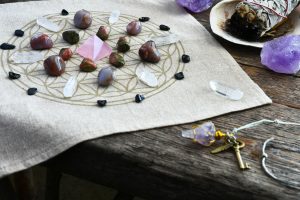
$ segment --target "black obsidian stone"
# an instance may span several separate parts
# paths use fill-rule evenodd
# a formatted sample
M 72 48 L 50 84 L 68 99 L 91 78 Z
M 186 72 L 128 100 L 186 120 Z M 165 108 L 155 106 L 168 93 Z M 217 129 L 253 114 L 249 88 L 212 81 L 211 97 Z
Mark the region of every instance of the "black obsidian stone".
M 19 29 L 17 31 L 16 29 L 14 35 L 18 37 L 23 37 L 24 35 L 24 31 L 23 31 Z
M 180 73 L 176 73 L 174 76 L 176 80 L 180 80 L 184 79 L 184 75 L 183 72 L 178 72 Z
M 13 80 L 18 79 L 22 76 L 21 75 L 13 72 L 9 72 L 9 79 Z
M 107 100 L 98 100 L 97 103 L 99 107 L 103 107 L 106 106 L 107 102 Z
M 182 61 L 185 63 L 189 63 L 190 61 L 190 56 L 185 54 L 183 55 L 182 56 Z
M 66 10 L 64 9 L 61 11 L 61 15 L 65 16 L 69 14 L 70 13 Z
M 142 22 L 146 22 L 150 20 L 150 18 L 148 17 L 143 17 L 139 18 L 139 21 Z
M 138 103 L 142 102 L 145 98 L 143 95 L 137 94 L 135 97 L 135 102 Z
M 165 31 L 169 31 L 170 29 L 171 28 L 165 25 L 162 24 L 159 26 L 160 30 Z
M 6 43 L 2 43 L 0 46 L 1 49 L 6 50 L 10 50 L 15 48 L 15 45 L 10 44 Z
M 37 92 L 38 91 L 37 88 L 30 88 L 27 90 L 27 94 L 31 96 L 31 95 L 35 95 Z

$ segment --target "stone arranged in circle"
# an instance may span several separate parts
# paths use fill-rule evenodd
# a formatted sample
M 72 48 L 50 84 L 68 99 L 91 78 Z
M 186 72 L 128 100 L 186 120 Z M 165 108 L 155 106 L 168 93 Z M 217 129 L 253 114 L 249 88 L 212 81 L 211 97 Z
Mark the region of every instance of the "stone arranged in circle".
M 17 30 L 15 30 L 14 35 L 18 37 L 23 37 L 24 35 L 24 31 L 23 31 L 19 29 Z
M 183 55 L 182 56 L 182 62 L 185 63 L 189 63 L 190 61 L 190 56 L 185 54 Z
M 47 74 L 51 76 L 59 76 L 65 72 L 65 66 L 66 66 L 64 61 L 60 56 L 56 55 L 51 55 L 53 56 L 49 56 L 44 62 L 44 68 Z
M 150 18 L 148 17 L 140 17 L 139 20 L 141 22 L 146 22 L 150 20 Z
M 96 70 L 97 69 L 97 65 L 94 62 L 94 61 L 88 58 L 84 58 L 80 65 L 80 70 L 84 72 L 92 72 Z
M 99 107 L 103 107 L 106 106 L 107 102 L 107 100 L 98 100 L 97 103 Z
M 135 102 L 137 103 L 141 103 L 145 98 L 143 95 L 137 94 L 135 97 Z
M 79 35 L 76 31 L 70 30 L 68 31 L 63 32 L 62 37 L 63 35 L 63 39 L 67 42 L 72 45 L 78 43 L 79 41 Z
M 30 88 L 27 90 L 27 94 L 31 96 L 31 95 L 35 95 L 37 92 L 38 91 L 37 88 Z
M 180 80 L 184 79 L 184 75 L 183 72 L 178 72 L 180 73 L 176 73 L 174 76 L 176 80 Z
M 107 87 L 107 86 L 111 85 L 114 79 L 114 72 L 112 68 L 112 67 L 107 66 L 109 67 L 105 67 L 100 70 L 98 76 L 98 82 L 99 86 L 103 87 Z
M 148 62 L 154 63 L 158 63 L 160 60 L 160 53 L 156 47 L 156 46 L 155 42 L 150 40 L 143 44 L 139 50 L 139 55 L 142 60 Z
M 65 16 L 69 14 L 70 13 L 66 10 L 64 9 L 61 11 L 61 15 Z
M 30 41 L 31 48 L 35 50 L 39 50 L 50 49 L 53 47 L 53 42 L 51 38 L 46 34 L 41 33 L 37 33 L 33 35 Z
M 130 22 L 127 26 L 126 28 L 127 32 L 127 34 L 131 36 L 135 36 L 139 34 L 142 30 L 142 25 L 140 21 L 135 20 L 135 21 Z
M 165 31 L 169 31 L 170 29 L 171 28 L 165 25 L 162 24 L 159 26 L 160 30 Z
M 122 55 L 115 52 L 113 52 L 109 57 L 109 63 L 114 66 L 118 68 L 120 68 L 124 66 L 125 65 L 125 61 L 123 56 Z
M 14 45 L 7 43 L 2 43 L 0 47 L 1 49 L 6 50 L 10 50 L 15 48 L 15 45 Z
M 92 17 L 90 12 L 86 10 L 82 9 L 82 10 L 77 11 L 74 17 L 74 25 L 78 28 L 82 29 L 86 29 L 91 26 L 92 22 Z
M 120 37 L 117 43 L 117 50 L 120 52 L 124 53 L 130 50 L 130 47 L 129 42 L 126 36 L 122 36 L 124 37 Z
M 69 60 L 71 58 L 73 54 L 72 50 L 69 48 L 62 48 L 59 53 L 59 56 L 65 61 Z
M 102 40 L 104 41 L 108 39 L 109 37 L 110 31 L 110 27 L 102 26 L 100 26 L 96 35 Z
M 9 72 L 9 79 L 13 80 L 18 79 L 22 76 L 21 75 L 13 72 Z

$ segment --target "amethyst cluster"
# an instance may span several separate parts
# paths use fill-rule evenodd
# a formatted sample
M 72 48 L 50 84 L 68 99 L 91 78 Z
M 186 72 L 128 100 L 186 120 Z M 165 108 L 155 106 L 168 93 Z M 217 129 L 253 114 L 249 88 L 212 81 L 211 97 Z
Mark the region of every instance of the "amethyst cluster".
M 212 6 L 213 2 L 213 0 L 176 0 L 178 5 L 179 5 L 186 8 L 191 11 L 195 13 L 198 13 L 206 10 Z

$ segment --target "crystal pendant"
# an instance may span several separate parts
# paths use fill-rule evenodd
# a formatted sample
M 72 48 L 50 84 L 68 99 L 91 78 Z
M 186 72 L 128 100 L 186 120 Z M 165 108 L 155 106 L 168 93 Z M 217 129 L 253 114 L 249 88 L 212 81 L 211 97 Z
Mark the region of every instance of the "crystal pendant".
M 179 41 L 179 37 L 175 34 L 171 34 L 167 35 L 158 37 L 152 37 L 147 39 L 146 41 L 152 40 L 153 41 L 154 41 L 157 47 L 160 46 L 161 46 L 167 45 L 175 43 Z
M 108 56 L 111 54 L 112 50 L 108 44 L 104 42 L 98 37 L 95 35 L 90 37 L 77 49 L 77 53 L 82 56 L 82 57 L 92 59 L 90 60 L 96 61 Z
M 42 53 L 37 51 L 30 51 L 28 52 L 17 52 L 15 53 L 11 56 L 10 60 L 12 63 L 21 64 L 34 63 L 41 60 L 44 60 L 44 57 Z
M 241 100 L 244 94 L 242 91 L 236 88 L 233 88 L 224 84 L 220 83 L 217 81 L 212 80 L 209 84 L 210 84 L 210 88 L 216 93 L 235 101 Z
M 63 90 L 63 93 L 64 97 L 68 98 L 72 97 L 75 93 L 77 89 L 78 82 L 77 81 L 77 77 L 75 76 L 71 76 L 68 80 Z
M 136 74 L 139 80 L 145 84 L 151 87 L 157 87 L 158 85 L 158 80 L 154 74 L 148 69 L 144 66 L 143 65 L 139 65 L 136 70 Z
M 215 142 L 216 140 L 215 136 L 216 130 L 214 124 L 211 122 L 206 122 L 199 126 L 198 126 L 191 130 L 186 130 L 182 131 L 182 136 L 186 138 L 190 138 L 204 146 L 209 146 Z
M 56 24 L 50 21 L 47 18 L 43 17 L 39 17 L 39 19 L 38 17 L 36 21 L 37 23 L 37 24 L 43 27 L 48 30 L 55 32 L 59 32 L 62 28 Z
M 116 10 L 112 11 L 112 12 L 109 18 L 109 24 L 113 24 L 117 22 L 119 20 L 120 12 L 119 10 Z

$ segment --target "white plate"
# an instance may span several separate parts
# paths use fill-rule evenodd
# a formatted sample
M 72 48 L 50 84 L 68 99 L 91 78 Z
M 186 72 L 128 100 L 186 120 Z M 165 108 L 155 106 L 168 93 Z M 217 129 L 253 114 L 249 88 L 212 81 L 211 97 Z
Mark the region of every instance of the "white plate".
M 235 11 L 235 9 L 236 5 L 241 1 L 239 0 L 223 0 L 214 6 L 211 11 L 210 16 L 210 24 L 213 32 L 217 35 L 231 42 L 242 45 L 255 47 L 259 48 L 263 48 L 264 42 L 251 42 L 237 38 L 231 35 L 223 29 L 225 21 L 231 17 Z M 295 28 L 292 33 L 291 31 L 289 34 L 300 34 L 300 21 L 299 19 L 300 13 L 299 9 L 295 9 L 289 16 L 291 20 L 295 27 Z

